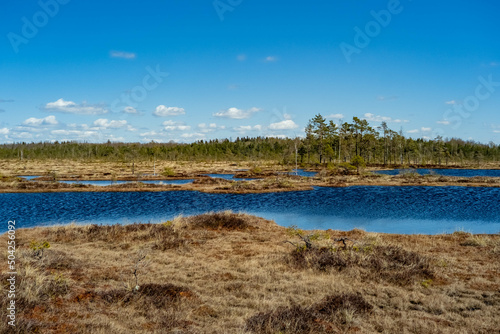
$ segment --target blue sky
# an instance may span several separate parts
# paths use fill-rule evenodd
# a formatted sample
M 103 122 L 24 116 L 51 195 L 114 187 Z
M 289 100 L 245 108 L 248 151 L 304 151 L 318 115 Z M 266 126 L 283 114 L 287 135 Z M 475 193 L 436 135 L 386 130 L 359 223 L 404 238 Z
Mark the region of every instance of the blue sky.
M 358 1 L 349 0 L 329 1 L 197 0 L 154 0 L 139 2 L 79 0 L 53 0 L 27 1 L 5 0 L 0 17 L 0 143 L 65 140 L 96 142 L 115 141 L 148 142 L 189 142 L 201 139 L 230 138 L 245 136 L 301 136 L 308 120 L 318 113 L 335 121 L 351 121 L 353 116 L 367 119 L 374 128 L 384 119 L 392 129 L 413 137 L 434 138 L 438 135 L 500 144 L 500 37 L 499 3 L 491 1 L 426 1 L 422 0 Z

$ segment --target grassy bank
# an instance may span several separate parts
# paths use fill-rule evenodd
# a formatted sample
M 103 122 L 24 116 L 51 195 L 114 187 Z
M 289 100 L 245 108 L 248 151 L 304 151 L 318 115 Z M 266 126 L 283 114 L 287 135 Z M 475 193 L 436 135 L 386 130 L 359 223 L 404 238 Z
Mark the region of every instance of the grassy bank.
M 152 176 L 137 178 L 126 177 L 118 180 L 132 181 L 125 184 L 112 184 L 108 186 L 96 186 L 79 183 L 69 184 L 56 182 L 61 179 L 70 180 L 82 180 L 68 177 L 55 178 L 48 176 L 42 176 L 40 181 L 29 181 L 16 177 L 0 177 L 0 193 L 62 192 L 112 192 L 135 191 L 164 191 L 181 190 L 198 191 L 210 193 L 256 193 L 311 190 L 314 186 L 323 187 L 372 186 L 458 186 L 481 187 L 500 187 L 500 177 L 454 177 L 435 175 L 401 174 L 396 176 L 367 173 L 363 173 L 359 175 L 332 175 L 322 170 L 316 177 L 303 177 L 292 175 L 285 175 L 271 171 L 254 174 L 250 172 L 240 175 L 241 177 L 258 178 L 250 181 L 235 181 L 218 178 L 211 178 L 198 173 L 184 173 L 170 177 L 152 177 Z M 149 184 L 141 181 L 158 180 L 188 179 L 195 179 L 192 183 L 179 185 L 171 184 Z
M 370 233 L 358 230 L 348 232 L 332 231 L 303 231 L 293 228 L 283 228 L 270 221 L 248 215 L 227 212 L 180 218 L 161 224 L 141 224 L 106 226 L 65 226 L 45 228 L 23 229 L 17 231 L 18 255 L 17 333 L 347 333 L 497 333 L 500 326 L 500 235 L 473 235 L 463 232 L 446 235 L 397 235 Z M 2 252 L 2 272 L 6 272 L 7 254 Z M 2 277 L 2 296 L 6 293 L 6 277 Z M 0 332 L 6 332 L 6 321 L 0 323 Z M 5 299 L 0 299 L 2 313 L 6 309 Z M 0 242 L 6 245 L 6 235 L 1 235 Z

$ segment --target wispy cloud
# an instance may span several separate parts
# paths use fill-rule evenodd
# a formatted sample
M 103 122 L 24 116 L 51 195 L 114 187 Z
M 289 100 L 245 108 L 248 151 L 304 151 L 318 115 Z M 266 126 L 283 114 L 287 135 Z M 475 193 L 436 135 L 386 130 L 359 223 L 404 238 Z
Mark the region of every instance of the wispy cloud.
M 203 133 L 185 133 L 181 135 L 182 138 L 193 139 L 203 139 L 207 136 Z
M 199 130 L 204 133 L 213 132 L 219 130 L 223 130 L 227 127 L 223 126 L 219 126 L 215 123 L 205 124 L 207 123 L 202 123 L 198 124 L 198 126 Z
M 32 117 L 25 120 L 22 124 L 26 126 L 31 126 L 35 127 L 42 126 L 49 126 L 56 125 L 59 123 L 56 119 L 56 117 L 51 115 L 44 118 L 36 118 Z
M 66 101 L 62 98 L 54 102 L 50 102 L 45 105 L 44 110 L 54 112 L 58 112 L 74 114 L 84 114 L 91 115 L 104 114 L 109 112 L 104 105 L 91 105 L 84 102 L 81 104 L 77 104 L 72 101 Z
M 253 126 L 250 125 L 246 126 L 241 126 L 233 128 L 235 131 L 240 132 L 260 131 L 263 129 L 262 125 L 257 125 Z
M 450 122 L 446 120 L 443 120 L 435 122 L 438 124 L 447 125 L 451 124 L 450 123 Z
M 390 117 L 386 116 L 375 115 L 371 113 L 365 113 L 363 118 L 368 121 L 378 122 L 397 123 L 406 123 L 410 122 L 408 120 L 394 119 Z
M 153 115 L 160 117 L 175 116 L 185 114 L 185 110 L 184 108 L 174 107 L 167 107 L 164 105 L 158 105 L 153 113 Z
M 339 113 L 335 114 L 331 114 L 325 117 L 328 119 L 343 119 L 345 116 L 343 114 Z
M 8 135 L 10 131 L 8 128 L 0 128 L 0 135 Z
M 133 115 L 138 115 L 142 114 L 135 108 L 130 106 L 125 107 L 122 111 L 123 113 Z
M 233 107 L 226 110 L 223 110 L 217 113 L 214 113 L 213 116 L 216 117 L 235 119 L 245 119 L 249 118 L 255 113 L 261 110 L 262 109 L 254 107 L 247 110 L 240 109 Z
M 269 129 L 272 130 L 289 130 L 298 128 L 298 126 L 294 121 L 289 119 L 290 120 L 286 120 L 279 122 L 270 124 Z
M 186 131 L 191 130 L 191 126 L 189 126 L 184 123 L 180 122 L 176 122 L 169 120 L 162 123 L 163 127 L 164 125 L 164 130 L 169 131 Z
M 130 59 L 134 59 L 136 58 L 136 54 L 131 52 L 117 51 L 110 51 L 110 57 L 115 58 Z
M 93 125 L 98 128 L 102 130 L 109 129 L 116 129 L 125 127 L 127 125 L 127 121 L 125 120 L 115 120 L 101 119 L 97 119 L 97 120 L 93 122 Z
M 14 102 L 14 100 L 12 99 L 0 99 L 0 103 L 7 103 Z
M 269 63 L 270 62 L 275 62 L 279 59 L 275 56 L 267 56 L 264 60 L 264 61 Z
M 240 54 L 237 56 L 237 60 L 241 62 L 245 61 L 247 58 L 246 54 Z
M 406 131 L 406 132 L 410 134 L 421 133 L 428 133 L 432 131 L 432 128 L 430 127 L 422 127 L 419 129 L 414 129 Z

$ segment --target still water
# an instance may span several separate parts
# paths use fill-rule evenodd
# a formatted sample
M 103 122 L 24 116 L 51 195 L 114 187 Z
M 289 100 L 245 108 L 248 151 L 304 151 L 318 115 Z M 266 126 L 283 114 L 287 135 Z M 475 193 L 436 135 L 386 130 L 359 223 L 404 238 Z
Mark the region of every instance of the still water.
M 421 175 L 435 174 L 444 176 L 467 177 L 483 176 L 488 177 L 500 177 L 500 170 L 470 169 L 420 169 L 400 169 L 388 170 L 374 171 L 374 173 L 390 175 L 397 175 L 403 173 L 417 173 Z
M 60 183 L 75 184 L 81 184 L 99 186 L 106 186 L 131 183 L 135 181 L 122 181 L 100 180 L 83 180 L 81 181 L 71 180 L 68 181 L 59 181 Z M 185 179 L 183 180 L 141 180 L 140 183 L 151 184 L 160 184 L 158 185 L 167 184 L 171 184 L 178 185 L 192 183 L 194 179 Z
M 180 214 L 189 215 L 229 209 L 238 212 L 244 212 L 275 220 L 279 225 L 286 226 L 295 225 L 305 229 L 334 229 L 347 230 L 358 228 L 368 231 L 409 234 L 413 233 L 434 234 L 463 230 L 475 233 L 500 233 L 500 188 L 462 187 L 401 187 L 355 186 L 342 188 L 316 188 L 312 191 L 305 191 L 259 194 L 209 194 L 191 191 L 147 192 L 88 192 L 0 194 L 0 215 L 5 221 L 15 219 L 20 227 L 42 226 L 75 222 L 80 223 L 96 223 L 100 224 L 166 221 Z M 4 232 L 6 224 L 2 224 L 0 232 Z

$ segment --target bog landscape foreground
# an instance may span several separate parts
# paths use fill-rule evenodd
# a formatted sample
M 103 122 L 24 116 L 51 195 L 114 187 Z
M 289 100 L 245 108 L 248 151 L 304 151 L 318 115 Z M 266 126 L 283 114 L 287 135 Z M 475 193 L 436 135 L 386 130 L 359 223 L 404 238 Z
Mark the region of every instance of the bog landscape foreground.
M 437 235 L 400 235 L 369 233 L 359 230 L 343 232 L 333 230 L 319 231 L 305 231 L 292 227 L 280 227 L 272 221 L 252 216 L 230 212 L 220 212 L 179 218 L 161 224 L 99 225 L 72 225 L 17 230 L 17 252 L 19 260 L 16 333 L 294 333 L 495 333 L 500 327 L 500 262 L 500 235 L 472 235 L 465 232 Z M 6 299 L 2 299 L 1 312 L 6 308 Z M 7 332 L 6 324 L 2 322 L 1 332 Z M 8 262 L 2 252 L 2 264 Z M 0 239 L 6 244 L 6 233 Z

